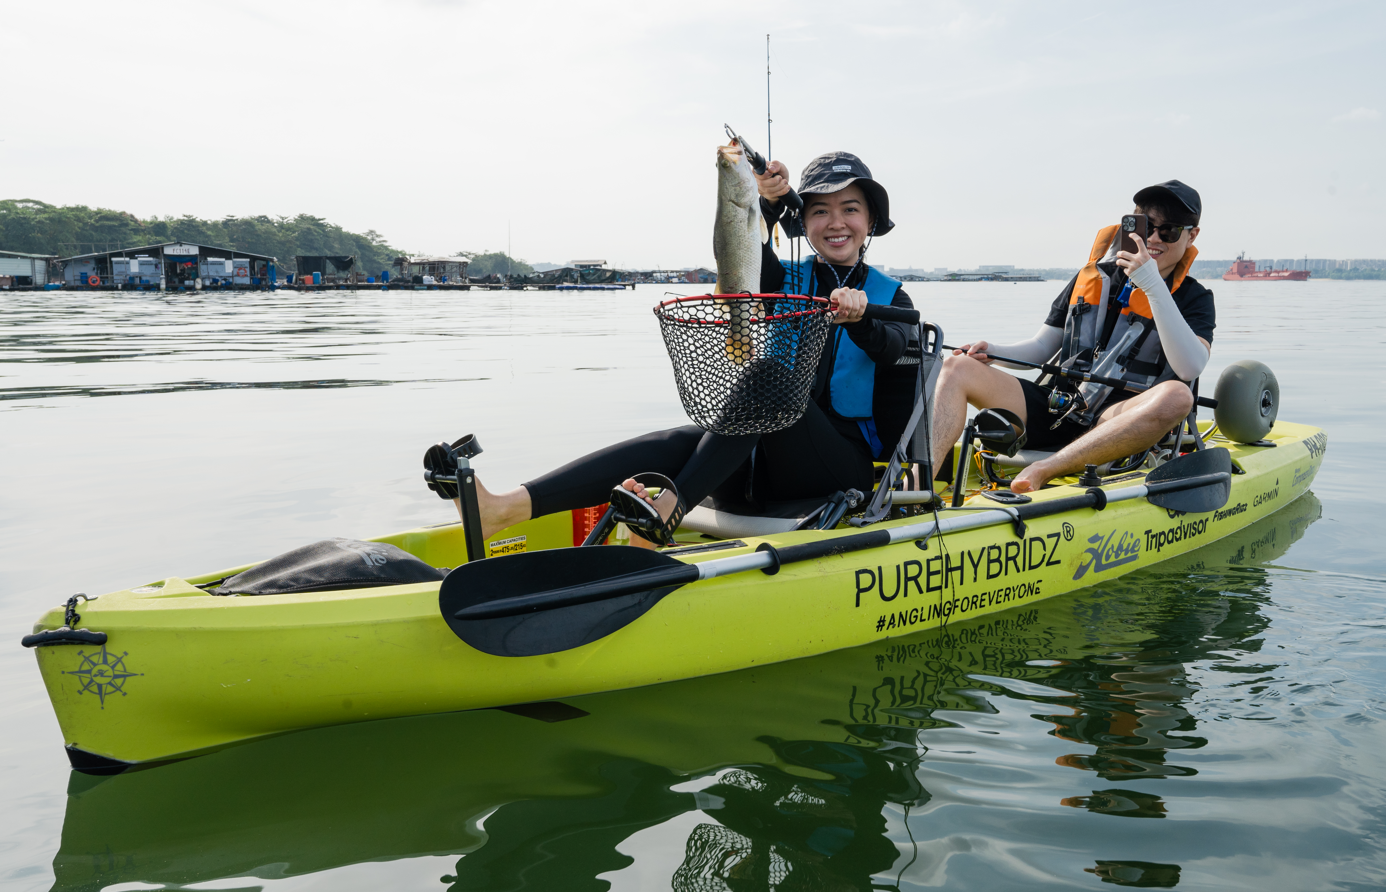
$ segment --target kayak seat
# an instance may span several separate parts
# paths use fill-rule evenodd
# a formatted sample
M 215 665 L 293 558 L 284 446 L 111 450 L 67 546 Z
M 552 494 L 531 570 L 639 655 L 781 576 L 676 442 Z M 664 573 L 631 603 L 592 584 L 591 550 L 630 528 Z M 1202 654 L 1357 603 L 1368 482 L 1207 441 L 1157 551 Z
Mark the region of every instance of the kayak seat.
M 709 497 L 687 512 L 680 527 L 717 538 L 737 538 L 763 536 L 805 528 L 821 515 L 824 508 L 829 504 L 826 498 L 809 499 L 767 503 L 760 505 L 726 502 Z

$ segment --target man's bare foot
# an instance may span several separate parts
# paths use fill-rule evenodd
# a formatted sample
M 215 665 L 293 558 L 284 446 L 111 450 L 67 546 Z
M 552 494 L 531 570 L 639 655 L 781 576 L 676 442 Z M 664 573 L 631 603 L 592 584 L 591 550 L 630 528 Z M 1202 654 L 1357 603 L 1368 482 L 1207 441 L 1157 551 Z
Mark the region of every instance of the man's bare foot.
M 1035 463 L 1025 468 L 1011 481 L 1010 490 L 1015 493 L 1028 493 L 1042 488 L 1054 475 L 1045 470 L 1042 463 Z

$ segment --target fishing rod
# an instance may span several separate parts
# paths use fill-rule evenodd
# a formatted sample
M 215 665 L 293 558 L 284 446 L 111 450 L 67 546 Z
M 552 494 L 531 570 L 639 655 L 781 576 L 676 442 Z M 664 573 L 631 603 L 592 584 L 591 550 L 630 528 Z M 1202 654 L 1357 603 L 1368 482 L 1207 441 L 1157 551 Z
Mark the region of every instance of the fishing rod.
M 771 133 L 773 121 L 771 115 L 771 85 L 770 80 L 771 76 L 770 59 L 770 33 L 766 34 L 767 84 L 767 153 L 773 160 L 773 150 Z M 1307 254 L 1306 256 L 1306 270 L 1307 268 Z
M 1091 374 L 1085 371 L 1059 366 L 1052 363 L 1038 363 L 1000 356 L 987 351 L 981 351 L 994 361 L 1040 371 L 1079 382 L 1100 384 L 1137 393 L 1144 392 L 1145 388 L 1136 387 L 1123 379 Z M 1197 401 L 1201 407 L 1217 409 L 1217 400 L 1200 396 Z M 960 348 L 944 344 L 942 350 L 960 350 Z
M 1129 382 L 1122 379 L 1096 375 L 1077 369 L 1066 368 L 1050 363 L 1038 363 L 995 355 L 989 351 L 982 351 L 986 356 L 995 361 L 1041 371 L 1057 376 L 1086 383 L 1095 383 L 1124 389 Z M 942 350 L 963 350 L 961 348 L 943 344 Z
M 757 175 L 764 175 L 768 167 L 768 162 L 766 158 L 756 151 L 728 125 L 724 123 L 724 128 L 729 138 L 736 142 L 744 151 L 748 161 Z M 803 208 L 803 200 L 792 187 L 781 199 L 792 212 L 800 212 Z

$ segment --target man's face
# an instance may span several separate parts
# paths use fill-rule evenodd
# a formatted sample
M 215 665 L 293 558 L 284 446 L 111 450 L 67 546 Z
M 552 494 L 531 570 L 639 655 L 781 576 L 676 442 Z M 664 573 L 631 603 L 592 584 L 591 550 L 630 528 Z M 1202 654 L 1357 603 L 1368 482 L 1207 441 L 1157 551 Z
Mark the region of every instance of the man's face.
M 1165 243 L 1161 238 L 1157 227 L 1167 222 L 1158 209 L 1146 212 L 1148 219 L 1148 230 L 1147 249 L 1152 258 L 1156 261 L 1159 272 L 1162 277 L 1167 277 L 1184 256 L 1189 246 L 1193 244 L 1199 231 L 1198 227 L 1181 230 L 1178 238 L 1171 243 Z M 1136 213 L 1143 212 L 1137 208 Z

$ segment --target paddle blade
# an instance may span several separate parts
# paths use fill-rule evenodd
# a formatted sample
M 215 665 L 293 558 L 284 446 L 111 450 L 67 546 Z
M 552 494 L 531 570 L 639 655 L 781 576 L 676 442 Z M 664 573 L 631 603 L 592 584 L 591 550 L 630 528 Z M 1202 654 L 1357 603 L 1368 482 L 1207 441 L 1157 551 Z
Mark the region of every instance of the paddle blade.
M 461 640 L 480 651 L 499 656 L 533 656 L 571 649 L 601 638 L 634 621 L 678 585 L 664 586 L 594 601 L 504 617 L 460 620 L 454 614 L 473 605 L 611 579 L 636 572 L 686 566 L 682 562 L 647 549 L 621 545 L 547 550 L 508 555 L 467 563 L 451 571 L 440 586 L 439 605 L 443 619 Z
M 1164 464 L 1147 475 L 1145 483 L 1152 491 L 1148 496 L 1149 502 L 1168 510 L 1189 513 L 1207 513 L 1223 507 L 1230 497 L 1232 464 L 1229 452 L 1224 448 L 1210 448 L 1187 454 Z

